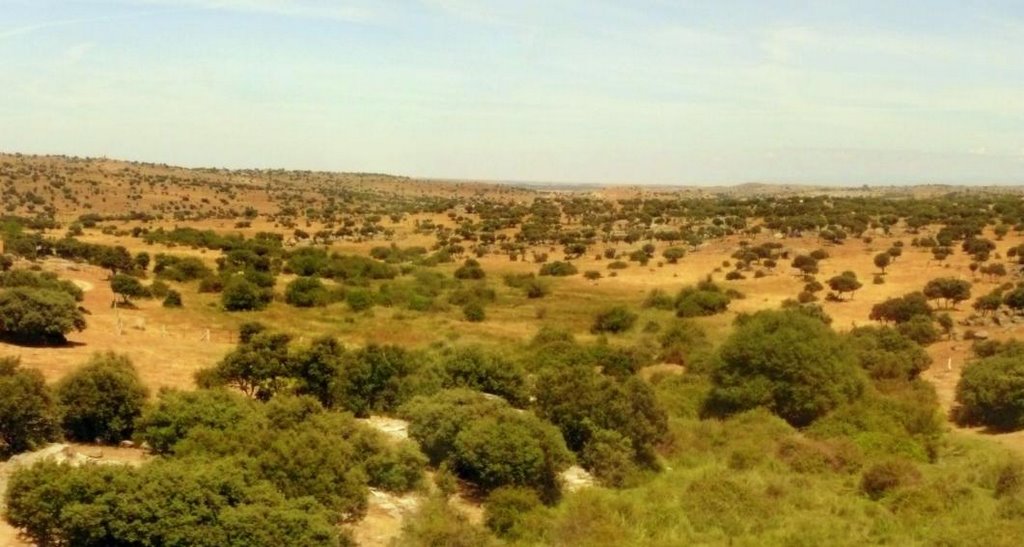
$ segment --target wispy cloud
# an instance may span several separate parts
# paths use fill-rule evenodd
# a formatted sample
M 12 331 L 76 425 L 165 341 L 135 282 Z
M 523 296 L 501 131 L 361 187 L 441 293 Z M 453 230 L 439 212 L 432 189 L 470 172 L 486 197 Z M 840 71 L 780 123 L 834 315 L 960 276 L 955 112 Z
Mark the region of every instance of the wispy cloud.
M 75 64 L 82 60 L 86 55 L 90 51 L 97 45 L 93 42 L 84 42 L 73 45 L 65 50 L 64 55 L 64 61 L 68 64 Z
M 138 15 L 108 15 L 93 17 L 64 19 L 54 20 L 24 25 L 16 27 L 0 30 L 0 40 L 30 34 L 42 30 L 61 27 L 107 21 L 135 16 Z
M 285 16 L 355 22 L 367 22 L 375 19 L 380 10 L 379 3 L 366 0 L 353 1 L 339 0 L 129 0 L 130 3 L 141 5 L 157 5 L 187 9 L 228 11 L 271 14 Z

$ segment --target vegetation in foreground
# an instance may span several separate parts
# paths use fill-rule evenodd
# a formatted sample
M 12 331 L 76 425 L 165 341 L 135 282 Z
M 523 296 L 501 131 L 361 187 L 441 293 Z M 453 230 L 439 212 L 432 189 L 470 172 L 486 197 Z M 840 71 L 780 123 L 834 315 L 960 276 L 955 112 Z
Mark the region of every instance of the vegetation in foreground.
M 169 310 L 238 318 L 237 345 L 195 376 L 196 389 L 149 390 L 138 376 L 151 365 L 116 353 L 98 353 L 53 385 L 14 358 L 0 359 L 0 457 L 9 457 L 59 439 L 114 444 L 127 440 L 146 445 L 153 456 L 139 466 L 39 464 L 14 471 L 5 494 L 5 518 L 39 545 L 347 545 L 355 541 L 348 530 L 367 513 L 370 489 L 422 500 L 395 542 L 401 545 L 561 545 L 965 543 L 1008 544 L 1021 533 L 1024 466 L 1018 456 L 947 431 L 933 386 L 920 378 L 932 363 L 925 348 L 945 338 L 988 337 L 953 320 L 1012 321 L 1024 307 L 1017 266 L 1024 247 L 996 243 L 1024 229 L 1024 206 L 1015 196 L 970 194 L 913 200 L 834 196 L 598 199 L 575 195 L 529 196 L 521 202 L 484 196 L 453 198 L 332 185 L 324 174 L 284 176 L 257 190 L 236 181 L 211 185 L 213 199 L 132 206 L 130 215 L 67 214 L 87 200 L 115 199 L 71 170 L 59 174 L 31 161 L 5 161 L 0 174 L 7 215 L 0 222 L 6 255 L 0 256 L 0 338 L 6 346 L 64 351 L 91 319 L 81 287 L 41 269 L 52 257 L 105 269 L 118 309 L 132 309 L 154 299 Z M 342 323 L 389 310 L 391 319 L 447 314 L 461 325 L 495 325 L 502 314 L 536 301 L 535 327 L 523 339 L 465 343 L 437 335 L 427 345 L 345 344 L 335 336 L 298 336 L 283 322 L 309 308 Z M 981 340 L 956 389 L 956 421 L 1000 432 L 1024 428 L 1020 342 Z M 652 288 L 644 298 L 617 295 L 572 314 L 578 325 L 546 318 L 581 283 L 606 284 L 624 272 L 693 264 L 705 245 L 729 243 L 728 257 L 690 282 Z M 867 325 L 837 329 L 821 304 L 853 307 L 871 285 L 887 285 L 911 253 L 928 256 L 938 270 L 912 291 L 864 306 Z M 195 187 L 191 180 L 133 165 L 109 177 L 141 196 Z M 781 307 L 736 314 L 732 310 L 756 293 L 758 281 L 791 277 L 799 288 Z M 884 235 L 888 249 L 863 255 L 869 275 L 829 268 L 836 249 L 853 239 L 865 242 Z M 382 414 L 407 421 L 409 440 L 386 437 L 361 419 Z M 575 464 L 592 474 L 596 487 L 568 489 L 562 473 Z M 172 226 L 167 221 L 234 221 L 237 232 Z M 471 519 L 452 500 L 467 495 L 484 506 L 482 520 Z M 387 242 L 408 215 L 417 244 Z M 953 257 L 969 261 L 970 276 L 952 275 L 942 265 Z M 247 191 L 270 202 L 233 210 Z M 496 255 L 516 269 L 491 268 Z M 817 242 L 807 250 L 790 242 Z

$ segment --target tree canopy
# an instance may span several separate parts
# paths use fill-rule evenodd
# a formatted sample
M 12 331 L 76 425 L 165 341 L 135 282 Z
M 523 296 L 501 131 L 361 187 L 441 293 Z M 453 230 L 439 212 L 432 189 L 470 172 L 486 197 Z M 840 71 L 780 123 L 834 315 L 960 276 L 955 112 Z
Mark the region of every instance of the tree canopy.
M 761 406 L 767 408 L 794 425 L 805 426 L 840 405 L 860 396 L 864 388 L 864 381 L 853 353 L 840 337 L 821 321 L 795 310 L 764 311 L 739 319 L 735 330 L 720 347 L 717 366 L 712 375 L 713 387 L 706 404 L 707 411 L 716 414 L 729 414 Z

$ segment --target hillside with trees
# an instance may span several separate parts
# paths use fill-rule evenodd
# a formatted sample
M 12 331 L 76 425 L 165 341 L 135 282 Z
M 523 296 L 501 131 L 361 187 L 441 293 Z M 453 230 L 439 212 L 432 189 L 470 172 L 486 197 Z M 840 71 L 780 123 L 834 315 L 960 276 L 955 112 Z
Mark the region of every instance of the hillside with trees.
M 1024 531 L 1024 382 L 1024 203 L 1013 189 L 812 189 L 774 193 L 759 187 L 724 190 L 613 188 L 597 191 L 429 181 L 383 175 L 267 170 L 194 169 L 96 159 L 2 155 L 0 159 L 0 462 L 5 530 L 14 545 L 407 545 L 1008 544 Z M 57 445 L 90 457 L 32 459 Z

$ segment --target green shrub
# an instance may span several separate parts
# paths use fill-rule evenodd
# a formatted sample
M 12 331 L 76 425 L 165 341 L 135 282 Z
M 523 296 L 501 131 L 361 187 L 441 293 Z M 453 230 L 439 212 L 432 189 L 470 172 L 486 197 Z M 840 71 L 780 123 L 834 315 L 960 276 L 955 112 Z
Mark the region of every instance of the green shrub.
M 932 359 L 916 342 L 895 329 L 888 327 L 858 327 L 849 332 L 849 336 L 860 364 L 873 379 L 913 379 L 930 366 Z
M 471 302 L 477 302 L 481 303 L 492 302 L 496 299 L 496 294 L 494 290 L 481 283 L 468 283 L 458 287 L 449 294 L 448 299 L 449 304 L 463 306 Z
M 584 360 L 581 366 L 552 367 L 539 374 L 536 383 L 536 405 L 538 414 L 558 426 L 570 450 L 581 453 L 599 430 L 612 430 L 629 440 L 633 452 L 632 459 L 641 465 L 657 468 L 654 447 L 665 439 L 668 431 L 666 414 L 659 404 L 654 391 L 648 383 L 634 376 L 621 382 L 595 372 Z
M 146 409 L 136 422 L 135 434 L 138 439 L 149 444 L 152 451 L 158 454 L 173 454 L 174 446 L 188 435 L 192 430 L 200 427 L 210 430 L 225 430 L 244 427 L 244 424 L 255 424 L 258 420 L 258 412 L 251 400 L 224 390 L 199 390 L 195 391 L 161 390 L 155 404 Z
M 896 489 L 917 483 L 921 478 L 920 473 L 914 464 L 905 460 L 893 459 L 873 465 L 864 471 L 861 479 L 860 488 L 863 493 L 873 500 L 877 500 Z
M 328 292 L 322 281 L 316 277 L 299 277 L 287 284 L 285 291 L 285 301 L 292 306 L 301 307 L 325 306 L 328 302 Z
M 454 277 L 457 279 L 483 279 L 486 275 L 479 262 L 473 259 L 467 259 L 463 265 L 454 271 Z
M 181 294 L 177 290 L 169 289 L 161 305 L 165 308 L 181 308 L 183 305 Z
M 367 290 L 359 288 L 352 288 L 347 290 L 346 289 L 345 298 L 346 302 L 350 309 L 355 312 L 360 312 L 370 309 L 374 304 L 374 299 L 372 294 Z
M 399 409 L 399 416 L 410 422 L 408 430 L 410 438 L 416 440 L 433 465 L 439 465 L 454 454 L 454 444 L 456 436 L 475 419 L 497 414 L 508 407 L 508 403 L 500 399 L 489 397 L 481 393 L 464 389 L 454 389 L 440 392 L 429 397 L 419 396 L 415 397 Z
M 627 331 L 632 328 L 639 316 L 632 312 L 627 308 L 623 306 L 613 306 L 598 313 L 591 328 L 591 333 L 621 333 Z
M 711 345 L 704 330 L 699 326 L 688 321 L 676 320 L 657 338 L 661 348 L 660 358 L 664 362 L 685 365 L 692 371 L 700 368 L 707 359 L 711 349 Z
M 650 291 L 643 302 L 642 307 L 647 308 L 653 308 L 663 310 L 672 310 L 674 307 L 674 299 L 665 292 L 664 290 L 655 288 Z
M 1015 430 L 1024 428 L 1024 362 L 1019 355 L 1010 353 L 998 353 L 992 356 L 980 359 L 966 366 L 956 388 L 957 414 L 958 421 L 964 424 L 979 424 L 1002 430 Z
M 387 448 L 369 457 L 366 464 L 369 485 L 389 491 L 401 493 L 410 491 L 418 487 L 422 481 L 427 459 L 419 449 L 411 442 L 405 441 Z
M 714 386 L 707 401 L 707 412 L 714 414 L 729 414 L 761 406 L 766 407 L 795 426 L 806 425 L 838 406 L 859 397 L 865 385 L 854 355 L 838 334 L 820 321 L 797 310 L 763 311 L 738 320 L 736 329 L 719 349 L 719 363 L 712 376 Z
M 605 485 L 616 487 L 624 486 L 639 469 L 634 461 L 634 451 L 630 441 L 617 432 L 604 429 L 599 429 L 593 433 L 584 447 L 580 456 L 580 463 Z
M 60 343 L 65 341 L 65 335 L 74 330 L 84 330 L 86 322 L 73 297 L 66 292 L 46 289 L 14 288 L 0 291 L 0 337 L 5 337 L 20 341 L 52 343 Z
M 495 415 L 473 421 L 460 431 L 454 440 L 453 467 L 461 477 L 476 484 L 486 491 L 503 486 L 521 486 L 535 488 L 547 499 L 556 499 L 559 492 L 558 473 L 570 463 L 571 457 L 558 430 L 528 413 L 505 411 Z
M 689 287 L 682 289 L 676 297 L 675 302 L 676 313 L 678 317 L 690 317 L 709 316 L 724 312 L 728 307 L 731 297 L 711 282 L 705 282 L 696 287 Z
M 402 534 L 395 543 L 399 545 L 414 547 L 488 547 L 497 544 L 486 530 L 471 523 L 462 511 L 450 507 L 445 499 L 431 498 L 423 503 L 415 515 L 405 519 L 402 529 Z
M 70 280 L 58 278 L 56 274 L 51 272 L 41 272 L 20 269 L 0 272 L 0 288 L 20 288 L 43 289 L 67 293 L 77 302 L 81 302 L 84 298 L 84 291 Z
M 0 358 L 0 460 L 20 452 L 34 449 L 43 444 L 57 439 L 60 433 L 60 413 L 55 399 L 46 385 L 42 374 L 37 370 L 21 368 L 17 358 Z
M 147 390 L 142 384 L 134 367 L 127 356 L 110 352 L 103 354 L 94 354 L 89 361 L 64 378 L 57 386 L 57 393 L 63 412 L 62 425 L 68 437 L 78 441 L 116 443 L 130 438 L 134 429 L 135 420 L 140 416 L 147 396 Z
M 396 409 L 409 394 L 403 388 L 403 382 L 415 369 L 415 363 L 410 353 L 398 346 L 372 344 L 353 352 L 345 353 L 342 359 L 342 366 L 332 385 L 335 405 L 354 413 L 360 417 L 368 416 L 370 412 L 387 412 Z
M 444 375 L 443 386 L 447 388 L 469 388 L 502 397 L 514 406 L 522 406 L 527 403 L 528 395 L 525 373 L 518 364 L 488 353 L 478 348 L 464 348 L 443 357 L 441 367 Z
M 147 289 L 149 294 L 155 298 L 162 298 L 166 297 L 168 293 L 171 289 L 166 283 L 158 279 L 153 281 Z
M 127 304 L 133 298 L 138 298 L 150 294 L 138 279 L 130 275 L 118 273 L 111 278 L 110 284 L 112 292 L 122 297 L 123 301 Z
M 662 256 L 671 264 L 676 264 L 681 259 L 685 256 L 686 252 L 684 248 L 680 247 L 669 247 L 662 252 Z
M 222 304 L 227 311 L 246 311 L 263 309 L 270 301 L 270 295 L 255 284 L 241 276 L 233 276 L 225 283 L 222 295 Z
M 351 546 L 355 543 L 336 527 L 336 517 L 312 499 L 288 499 L 266 482 L 232 462 L 185 461 L 161 460 L 138 468 L 120 465 L 75 467 L 45 461 L 16 471 L 9 480 L 7 518 L 37 544 L 94 547 L 117 545 L 178 545 L 243 547 L 271 547 L 283 545 Z
M 464 305 L 462 309 L 465 320 L 471 322 L 481 322 L 485 320 L 486 316 L 484 306 L 479 302 L 473 301 Z
M 542 265 L 539 272 L 539 275 L 544 276 L 570 276 L 578 273 L 578 269 L 572 263 L 560 261 L 554 261 Z
M 907 321 L 897 325 L 897 330 L 903 335 L 921 345 L 929 345 L 939 340 L 939 331 L 936 329 L 933 316 L 917 315 Z
M 522 533 L 526 514 L 541 507 L 542 503 L 536 492 L 532 489 L 519 487 L 502 487 L 490 492 L 484 505 L 484 523 L 486 527 L 500 537 L 507 538 L 518 538 Z

